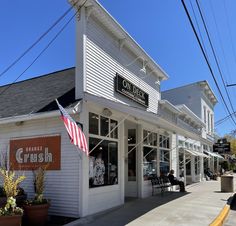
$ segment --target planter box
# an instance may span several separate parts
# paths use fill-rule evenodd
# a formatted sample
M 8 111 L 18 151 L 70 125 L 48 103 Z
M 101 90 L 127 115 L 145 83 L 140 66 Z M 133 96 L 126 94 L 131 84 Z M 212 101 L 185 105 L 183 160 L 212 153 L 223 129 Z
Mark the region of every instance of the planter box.
M 21 226 L 22 216 L 23 215 L 15 215 L 13 216 L 0 216 L 0 225 L 3 226 Z
M 38 226 L 42 226 L 46 225 L 47 221 L 48 214 L 48 210 L 50 206 L 48 203 L 47 204 L 31 205 L 25 205 L 23 206 L 24 210 L 25 219 L 27 223 L 27 225 Z

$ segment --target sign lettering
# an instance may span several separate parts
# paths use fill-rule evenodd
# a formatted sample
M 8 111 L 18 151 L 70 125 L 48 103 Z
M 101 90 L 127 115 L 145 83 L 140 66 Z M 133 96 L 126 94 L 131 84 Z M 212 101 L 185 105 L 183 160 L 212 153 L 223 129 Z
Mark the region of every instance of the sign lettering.
M 148 107 L 149 101 L 149 97 L 148 93 L 144 92 L 143 90 L 136 86 L 132 83 L 123 77 L 116 73 L 115 84 L 115 90 L 121 94 L 144 106 L 147 107 Z
M 60 170 L 61 158 L 61 136 L 49 136 L 47 137 L 41 137 L 25 139 L 13 140 L 10 141 L 10 168 L 16 170 L 34 170 L 40 167 L 44 167 L 48 170 Z

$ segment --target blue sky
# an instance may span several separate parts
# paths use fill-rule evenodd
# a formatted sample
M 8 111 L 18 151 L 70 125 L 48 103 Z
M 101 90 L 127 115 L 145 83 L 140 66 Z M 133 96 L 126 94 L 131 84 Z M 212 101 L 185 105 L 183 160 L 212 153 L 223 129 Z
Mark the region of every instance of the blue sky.
M 121 0 L 117 1 L 105 0 L 100 0 L 100 2 L 109 12 L 145 50 L 167 73 L 170 78 L 161 84 L 161 89 L 165 90 L 201 80 L 207 80 L 218 98 L 219 102 L 215 108 L 215 117 L 216 121 L 228 115 L 223 105 L 218 92 L 208 69 L 182 6 L 181 1 L 165 0 L 151 0 L 147 1 L 135 0 Z M 52 23 L 64 13 L 66 9 L 70 6 L 66 0 L 49 0 L 34 1 L 30 0 L 18 1 L 12 1 L 2 0 L 0 10 L 0 26 L 1 30 L 0 43 L 0 73 L 11 63 L 45 31 L 47 30 Z M 235 19 L 236 1 L 232 0 L 210 0 L 206 1 L 200 0 L 200 4 L 204 14 L 225 82 L 229 84 L 236 83 L 236 53 L 235 55 L 236 45 L 231 41 L 236 39 L 236 29 L 233 22 Z M 60 36 L 56 40 L 53 44 L 25 74 L 20 79 L 25 79 L 70 67 L 75 66 L 75 21 L 73 20 Z M 10 83 L 14 81 L 53 37 L 60 28 L 73 14 L 72 11 L 45 39 L 15 66 L 4 75 L 0 77 L 0 85 Z M 200 20 L 195 0 L 191 0 L 194 9 L 197 17 L 200 28 L 210 61 L 220 87 L 229 107 L 229 104 L 221 80 L 202 26 Z M 227 122 L 217 127 L 217 132 L 222 135 L 236 128 L 230 119 Z M 236 86 L 228 89 L 231 100 L 236 110 Z M 190 0 L 185 0 L 195 25 L 194 15 L 191 7 Z

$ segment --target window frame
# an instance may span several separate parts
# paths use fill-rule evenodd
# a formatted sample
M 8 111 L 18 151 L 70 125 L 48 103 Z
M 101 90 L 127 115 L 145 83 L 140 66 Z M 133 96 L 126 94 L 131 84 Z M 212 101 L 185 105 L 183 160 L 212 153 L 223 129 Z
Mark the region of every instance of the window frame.
M 119 185 L 120 175 L 120 168 L 119 163 L 120 165 L 119 150 L 120 145 L 119 138 L 119 130 L 118 126 L 112 133 L 110 133 L 111 129 L 111 120 L 115 121 L 117 126 L 119 122 L 116 118 L 103 116 L 103 115 L 98 113 L 95 111 L 88 111 L 88 146 L 91 138 L 102 140 L 109 142 L 116 142 L 117 144 L 117 183 L 115 184 L 106 184 L 98 186 L 90 187 L 89 185 L 89 189 L 94 189 L 104 187 Z M 96 134 L 90 133 L 90 127 L 89 129 L 90 123 L 90 113 L 94 114 L 98 116 L 98 133 L 100 134 Z M 102 136 L 101 133 L 101 117 L 107 118 L 109 120 L 108 125 L 108 130 L 109 136 Z M 117 131 L 117 138 L 115 138 L 111 137 L 115 130 Z M 107 164 L 109 165 L 109 161 Z M 90 179 L 89 177 L 88 179 Z

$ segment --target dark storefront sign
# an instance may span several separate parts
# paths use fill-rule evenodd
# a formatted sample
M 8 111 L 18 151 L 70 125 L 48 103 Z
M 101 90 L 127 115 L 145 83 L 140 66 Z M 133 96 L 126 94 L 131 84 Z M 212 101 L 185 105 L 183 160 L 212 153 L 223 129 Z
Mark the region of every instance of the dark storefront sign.
M 115 90 L 121 94 L 144 106 L 147 107 L 148 107 L 149 101 L 149 95 L 141 89 L 123 77 L 116 73 L 115 84 Z
M 10 168 L 13 170 L 34 170 L 40 168 L 38 167 L 42 167 L 48 170 L 60 170 L 61 164 L 61 136 L 48 136 L 46 137 L 42 137 L 23 139 L 10 140 Z
M 228 141 L 225 139 L 219 139 L 213 146 L 213 152 L 223 153 L 228 152 L 230 152 L 230 142 L 226 142 Z

